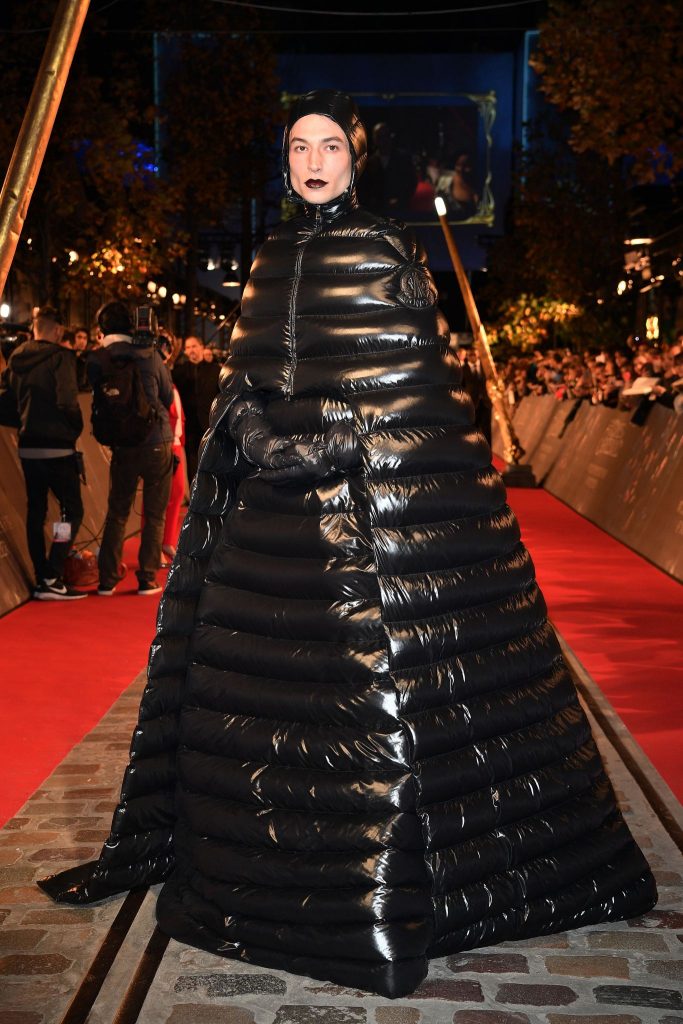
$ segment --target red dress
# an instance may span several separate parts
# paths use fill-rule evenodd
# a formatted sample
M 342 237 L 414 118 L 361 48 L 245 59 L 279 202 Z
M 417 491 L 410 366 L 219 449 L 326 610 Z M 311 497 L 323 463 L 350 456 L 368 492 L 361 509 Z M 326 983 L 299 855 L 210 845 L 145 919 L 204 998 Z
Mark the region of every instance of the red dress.
M 173 431 L 173 453 L 179 460 L 174 470 L 169 501 L 167 508 L 163 540 L 163 548 L 166 554 L 170 554 L 167 548 L 175 549 L 178 541 L 180 512 L 185 491 L 185 473 L 184 454 L 185 432 L 185 418 L 178 390 L 174 386 L 173 391 L 174 395 L 172 404 L 169 410 L 170 425 Z

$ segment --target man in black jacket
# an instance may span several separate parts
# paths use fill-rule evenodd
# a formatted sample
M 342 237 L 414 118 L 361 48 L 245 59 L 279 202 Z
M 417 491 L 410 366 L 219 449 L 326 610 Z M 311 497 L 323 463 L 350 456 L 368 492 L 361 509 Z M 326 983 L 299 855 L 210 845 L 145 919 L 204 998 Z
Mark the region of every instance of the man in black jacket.
M 79 471 L 75 444 L 84 426 L 79 405 L 75 354 L 68 348 L 61 345 L 63 330 L 57 310 L 46 306 L 37 310 L 33 322 L 34 339 L 19 346 L 10 358 L 7 375 L 8 384 L 15 394 L 20 420 L 18 431 L 18 450 L 26 483 L 27 497 L 27 541 L 36 576 L 35 598 L 42 600 L 72 600 L 88 596 L 65 586 L 62 577 L 65 559 L 77 535 L 83 516 Z M 46 555 L 44 527 L 50 490 L 60 504 L 62 521 L 54 525 L 50 555 Z
M 173 381 L 179 393 L 185 417 L 185 446 L 190 485 L 196 473 L 199 447 L 201 440 L 209 425 L 210 409 L 219 389 L 220 366 L 206 360 L 204 346 L 198 337 L 190 336 L 185 340 L 184 349 L 185 360 L 177 364 L 173 371 Z
M 172 434 L 168 412 L 173 400 L 173 388 L 170 374 L 154 346 L 133 344 L 133 322 L 127 307 L 122 302 L 108 302 L 97 313 L 98 325 L 103 336 L 101 347 L 90 352 L 88 358 L 88 376 L 93 389 L 93 415 L 103 398 L 100 386 L 106 373 L 111 357 L 120 362 L 130 361 L 137 367 L 147 401 L 155 413 L 149 432 L 140 444 L 113 443 L 110 471 L 110 490 L 107 515 L 98 561 L 100 578 L 98 592 L 99 596 L 111 596 L 120 578 L 120 566 L 126 526 L 137 490 L 138 482 L 142 478 L 144 516 L 139 553 L 138 594 L 144 596 L 157 594 L 162 590 L 156 579 L 156 571 L 160 564 L 164 525 L 172 478 Z

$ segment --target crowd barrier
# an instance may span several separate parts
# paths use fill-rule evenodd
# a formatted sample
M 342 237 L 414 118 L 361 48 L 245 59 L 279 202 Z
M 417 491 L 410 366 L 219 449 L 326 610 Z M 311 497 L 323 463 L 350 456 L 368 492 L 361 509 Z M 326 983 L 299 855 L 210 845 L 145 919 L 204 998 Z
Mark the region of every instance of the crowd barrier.
M 0 616 L 29 599 L 34 581 L 34 576 L 26 542 L 25 523 L 26 500 L 24 480 L 17 452 L 16 430 L 0 426 Z M 84 513 L 83 524 L 76 540 L 76 546 L 93 548 L 99 545 L 106 514 L 108 496 L 110 452 L 96 441 L 92 435 L 90 426 L 91 395 L 79 395 L 85 426 L 77 446 L 84 454 L 86 481 L 82 486 Z M 51 542 L 52 522 L 59 519 L 59 508 L 51 495 L 49 503 L 46 530 L 47 544 Z M 138 495 L 125 534 L 129 536 L 139 531 L 141 502 Z
M 631 424 L 631 414 L 584 402 L 558 402 L 551 396 L 529 396 L 518 405 L 513 421 L 525 454 L 522 461 L 532 465 L 538 483 L 578 512 L 676 578 L 683 581 L 683 417 L 656 403 L 643 426 Z M 0 616 L 28 600 L 34 579 L 25 534 L 25 491 L 14 430 L 0 427 Z M 110 452 L 96 442 L 90 431 L 90 395 L 79 395 L 86 425 L 78 444 L 84 455 L 87 483 L 83 486 L 84 520 L 76 545 L 97 547 L 106 515 Z M 139 531 L 141 500 L 137 498 L 127 526 L 127 537 Z M 51 498 L 46 527 L 48 543 L 52 524 L 60 512 Z M 494 421 L 493 446 L 497 454 L 503 451 Z
M 540 485 L 610 534 L 679 580 L 683 580 L 683 417 L 655 402 L 644 424 L 639 426 L 631 422 L 632 413 L 593 405 L 586 401 L 558 401 L 551 396 L 530 396 L 523 399 L 516 411 L 513 422 L 525 454 L 522 461 L 530 464 Z M 494 452 L 502 453 L 500 437 L 494 422 L 493 441 Z

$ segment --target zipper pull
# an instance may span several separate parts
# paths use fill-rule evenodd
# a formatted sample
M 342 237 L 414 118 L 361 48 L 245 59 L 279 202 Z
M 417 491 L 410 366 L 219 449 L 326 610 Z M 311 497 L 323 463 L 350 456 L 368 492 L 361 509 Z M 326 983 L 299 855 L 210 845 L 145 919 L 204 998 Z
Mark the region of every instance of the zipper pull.
M 322 221 L 321 210 L 320 205 L 316 205 L 316 222 L 315 226 L 317 231 L 321 226 Z

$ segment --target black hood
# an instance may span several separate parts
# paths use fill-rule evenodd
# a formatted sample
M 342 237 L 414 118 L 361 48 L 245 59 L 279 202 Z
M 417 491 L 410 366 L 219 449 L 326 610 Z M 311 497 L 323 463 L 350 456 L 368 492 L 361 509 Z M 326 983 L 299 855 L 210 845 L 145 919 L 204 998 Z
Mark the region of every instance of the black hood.
M 302 117 L 312 114 L 319 114 L 329 117 L 342 129 L 349 143 L 352 160 L 351 180 L 348 187 L 341 195 L 322 205 L 339 204 L 340 199 L 351 199 L 355 206 L 355 185 L 367 162 L 367 135 L 355 101 L 348 95 L 340 91 L 323 89 L 310 92 L 297 98 L 290 107 L 283 138 L 282 163 L 283 178 L 286 197 L 291 201 L 299 203 L 306 202 L 292 187 L 290 178 L 289 157 L 289 135 L 294 124 Z
M 21 376 L 31 372 L 39 365 L 56 356 L 66 349 L 58 344 L 42 340 L 30 340 L 21 344 L 11 355 L 11 366 L 14 373 Z

